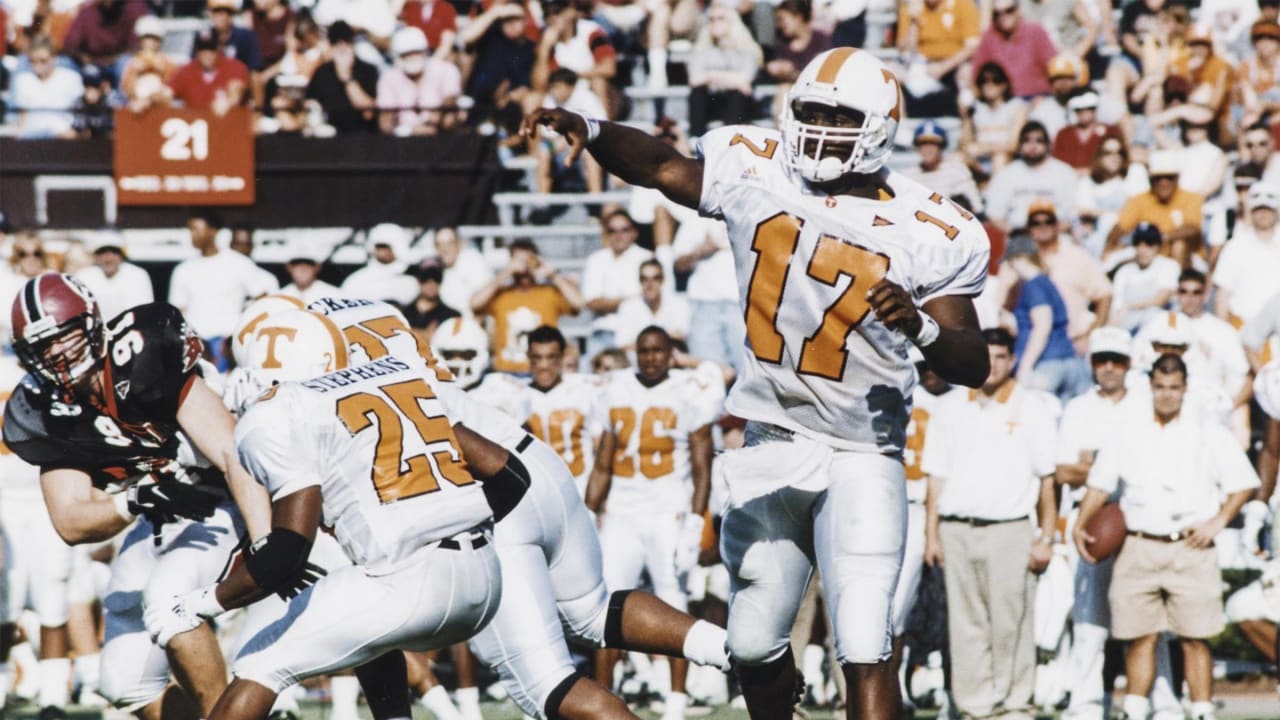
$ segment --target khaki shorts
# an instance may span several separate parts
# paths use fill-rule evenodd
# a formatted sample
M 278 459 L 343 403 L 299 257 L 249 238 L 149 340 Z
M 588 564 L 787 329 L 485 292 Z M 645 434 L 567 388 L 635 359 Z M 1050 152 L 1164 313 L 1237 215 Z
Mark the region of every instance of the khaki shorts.
M 1215 548 L 1195 549 L 1182 542 L 1164 542 L 1130 535 L 1115 561 L 1108 597 L 1111 610 L 1112 635 L 1118 639 L 1127 640 L 1167 631 L 1183 638 L 1205 639 L 1220 633 L 1225 625 L 1221 591 L 1221 576 Z

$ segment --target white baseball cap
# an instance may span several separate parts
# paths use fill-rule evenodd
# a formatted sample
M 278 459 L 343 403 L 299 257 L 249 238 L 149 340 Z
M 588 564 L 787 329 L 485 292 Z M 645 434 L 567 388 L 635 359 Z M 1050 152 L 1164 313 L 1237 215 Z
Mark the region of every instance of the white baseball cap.
M 393 55 L 400 56 L 411 53 L 428 51 L 428 42 L 423 32 L 417 27 L 408 26 L 399 30 L 393 35 L 391 46 Z
M 1146 339 L 1153 344 L 1189 347 L 1192 343 L 1192 337 L 1188 317 L 1176 311 L 1167 311 L 1148 320 L 1143 329 Z
M 134 26 L 134 33 L 138 38 L 147 37 L 153 37 L 163 39 L 165 34 L 163 26 L 160 20 L 153 15 L 147 15 L 138 19 Z
M 1117 327 L 1106 326 L 1093 330 L 1088 337 L 1090 355 L 1105 354 L 1114 354 L 1131 357 L 1131 347 L 1132 343 L 1129 333 L 1122 329 Z
M 394 223 L 380 223 L 369 230 L 367 237 L 367 246 L 371 249 L 378 245 L 386 245 L 392 249 L 398 260 L 405 260 L 409 249 L 409 237 L 405 229 Z
M 1250 210 L 1261 208 L 1280 209 L 1280 187 L 1264 181 L 1259 181 L 1250 186 L 1247 196 L 1247 204 Z
M 1165 150 L 1151 152 L 1148 166 L 1148 173 L 1151 177 L 1175 175 L 1179 175 L 1182 169 L 1182 164 L 1180 158 L 1176 152 Z

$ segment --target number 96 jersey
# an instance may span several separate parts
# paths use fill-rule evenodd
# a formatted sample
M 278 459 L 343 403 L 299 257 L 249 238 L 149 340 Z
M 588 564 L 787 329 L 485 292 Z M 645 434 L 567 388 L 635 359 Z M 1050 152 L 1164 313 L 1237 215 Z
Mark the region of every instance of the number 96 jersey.
M 906 289 L 917 306 L 945 295 L 977 296 L 983 288 L 990 249 L 985 230 L 971 214 L 916 182 L 891 171 L 885 175 L 878 199 L 828 195 L 806 184 L 783 164 L 783 138 L 775 131 L 747 126 L 729 126 L 705 134 L 701 144 L 704 166 L 700 212 L 726 222 L 736 267 L 747 337 L 742 374 L 730 393 L 727 408 L 734 415 L 783 427 L 844 449 L 896 454 L 903 448 L 915 376 L 907 354 L 907 337 L 879 322 L 866 299 L 867 292 L 884 277 Z

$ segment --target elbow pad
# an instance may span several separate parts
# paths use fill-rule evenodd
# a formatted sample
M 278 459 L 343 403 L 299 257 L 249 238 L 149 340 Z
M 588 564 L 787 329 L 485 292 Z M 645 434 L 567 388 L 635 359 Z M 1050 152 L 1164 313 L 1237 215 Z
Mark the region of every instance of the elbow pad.
M 529 489 L 531 482 L 530 473 L 514 452 L 509 452 L 507 461 L 503 468 L 488 478 L 479 478 L 488 503 L 493 513 L 495 522 L 500 521 L 513 511 Z
M 274 528 L 271 533 L 250 547 L 245 559 L 246 569 L 259 587 L 268 592 L 274 593 L 282 589 L 296 585 L 306 568 L 312 542 L 294 531 L 281 528 Z

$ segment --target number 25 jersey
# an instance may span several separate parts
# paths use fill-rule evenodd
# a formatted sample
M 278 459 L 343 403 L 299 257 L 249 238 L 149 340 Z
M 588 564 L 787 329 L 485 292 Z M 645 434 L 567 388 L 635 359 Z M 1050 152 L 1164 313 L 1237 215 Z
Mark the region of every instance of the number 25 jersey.
M 236 444 L 242 464 L 269 493 L 273 501 L 314 485 L 322 489 L 324 526 L 330 527 L 350 560 L 377 575 L 392 570 L 424 545 L 474 527 L 492 516 L 482 490 L 467 469 L 448 417 L 455 415 L 439 392 L 433 373 L 423 365 L 386 357 L 302 382 L 278 384 L 244 415 L 235 429 Z
M 985 230 L 972 215 L 902 174 L 888 172 L 879 199 L 830 196 L 808 185 L 783 164 L 785 146 L 779 132 L 748 126 L 728 126 L 706 134 L 701 144 L 704 166 L 700 212 L 726 222 L 735 263 L 747 334 L 743 370 L 728 399 L 727 408 L 734 415 L 783 427 L 843 449 L 885 453 L 899 453 L 904 445 L 915 375 L 907 354 L 908 338 L 878 321 L 865 296 L 884 277 L 906 289 L 917 306 L 945 295 L 976 296 L 983 289 L 990 249 Z

